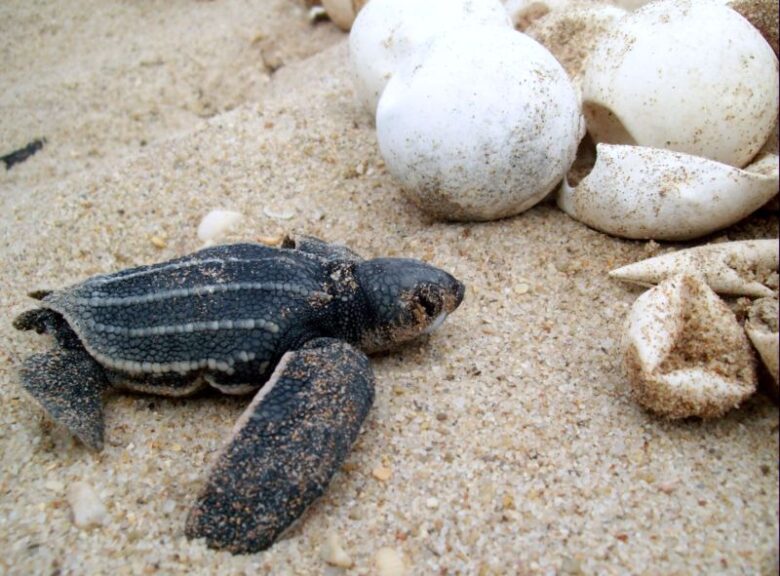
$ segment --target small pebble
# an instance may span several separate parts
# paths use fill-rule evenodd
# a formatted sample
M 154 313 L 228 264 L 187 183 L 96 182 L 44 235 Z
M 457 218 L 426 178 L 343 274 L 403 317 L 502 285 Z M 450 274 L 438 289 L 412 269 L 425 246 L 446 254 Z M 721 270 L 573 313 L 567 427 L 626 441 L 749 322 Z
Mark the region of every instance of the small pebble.
M 165 248 L 167 244 L 165 240 L 160 236 L 152 236 L 150 240 L 154 247 L 161 249 Z
M 320 556 L 323 561 L 330 565 L 342 568 L 348 568 L 353 565 L 353 561 L 349 555 L 343 549 L 340 539 L 336 533 L 329 533 L 320 550 Z
M 44 487 L 48 490 L 55 492 L 60 492 L 65 488 L 62 482 L 55 480 L 50 480 L 45 482 Z
M 429 497 L 425 502 L 426 506 L 430 509 L 437 509 L 439 506 L 439 502 L 437 498 L 433 497 Z
M 214 242 L 219 240 L 225 236 L 240 222 L 242 216 L 239 212 L 219 209 L 214 209 L 204 216 L 197 228 L 197 235 L 200 240 L 204 242 Z
M 75 482 L 68 490 L 67 498 L 72 510 L 72 519 L 74 524 L 80 528 L 88 528 L 104 524 L 107 517 L 107 512 L 103 503 L 90 485 L 84 482 Z
M 378 576 L 402 576 L 407 573 L 403 558 L 396 550 L 389 548 L 380 548 L 375 555 L 375 564 Z
M 267 207 L 262 210 L 266 216 L 273 219 L 286 220 L 291 220 L 294 216 L 294 211 L 290 210 L 277 211 Z
M 518 284 L 515 288 L 515 293 L 519 295 L 523 295 L 528 293 L 530 291 L 530 287 L 529 285 L 525 283 L 520 283 L 522 284 Z
M 383 482 L 389 480 L 392 475 L 392 471 L 390 468 L 380 465 L 372 470 L 372 475 L 377 479 Z

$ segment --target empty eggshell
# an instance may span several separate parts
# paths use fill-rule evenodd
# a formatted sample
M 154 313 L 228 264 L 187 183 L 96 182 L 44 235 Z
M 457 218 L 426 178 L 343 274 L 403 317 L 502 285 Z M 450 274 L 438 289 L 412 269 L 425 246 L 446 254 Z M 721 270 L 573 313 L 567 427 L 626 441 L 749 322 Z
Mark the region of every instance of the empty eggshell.
M 350 57 L 357 94 L 360 101 L 371 114 L 375 113 L 378 101 L 388 81 L 404 61 L 423 50 L 434 36 L 459 26 L 467 25 L 511 27 L 511 23 L 500 0 L 372 0 L 360 12 L 353 25 L 349 40 Z
M 488 220 L 516 214 L 530 207 L 546 196 L 561 179 L 573 161 L 583 127 L 577 95 L 563 68 L 545 48 L 527 36 L 509 28 L 471 27 L 454 30 L 438 37 L 422 57 L 407 62 L 388 84 L 377 108 L 377 133 L 380 150 L 389 170 L 399 181 L 409 197 L 422 209 L 435 217 L 453 220 Z
M 673 252 L 624 266 L 609 273 L 610 278 L 645 286 L 651 286 L 660 282 L 671 276 L 682 273 L 700 275 L 714 291 L 721 294 L 758 297 L 772 296 L 777 289 L 778 265 L 780 258 L 780 246 L 777 239 L 765 239 L 717 243 Z
M 733 313 L 702 280 L 694 276 L 679 275 L 670 278 L 641 295 L 635 302 L 630 312 L 623 344 L 624 364 L 634 397 L 646 408 L 670 418 L 699 417 L 710 418 L 719 416 L 738 405 L 756 390 L 757 376 L 754 356 L 744 331 Z
M 743 170 L 696 156 L 647 147 L 598 144 L 596 163 L 591 172 L 573 189 L 564 181 L 559 192 L 558 204 L 567 214 L 591 227 L 616 236 L 638 239 L 677 240 L 693 239 L 726 227 L 742 219 L 760 207 L 777 193 L 779 168 L 777 155 L 769 155 Z
M 750 309 L 748 319 L 745 325 L 745 331 L 759 354 L 763 362 L 774 381 L 774 392 L 776 396 L 780 394 L 780 375 L 779 366 L 780 340 L 778 332 L 778 299 L 768 297 L 757 300 Z
M 693 2 L 689 0 L 658 0 L 622 18 L 602 40 L 588 59 L 583 75 L 583 108 L 589 131 L 597 142 L 657 147 L 701 156 L 738 167 L 744 166 L 755 156 L 771 132 L 778 110 L 778 61 L 773 51 L 757 30 L 734 10 L 714 2 Z

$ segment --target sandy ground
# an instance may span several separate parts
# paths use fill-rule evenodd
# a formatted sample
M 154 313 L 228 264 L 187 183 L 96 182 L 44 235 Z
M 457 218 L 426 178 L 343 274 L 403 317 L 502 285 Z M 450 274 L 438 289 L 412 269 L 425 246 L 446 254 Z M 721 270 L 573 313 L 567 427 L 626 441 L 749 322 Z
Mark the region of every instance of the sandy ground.
M 1 227 L 0 290 L 6 319 L 0 325 L 0 572 L 15 574 L 339 574 L 320 559 L 319 550 L 328 533 L 335 532 L 355 562 L 348 574 L 373 574 L 375 551 L 388 546 L 403 555 L 410 574 L 776 574 L 778 550 L 778 409 L 760 394 L 722 420 L 668 423 L 647 414 L 630 399 L 619 365 L 619 328 L 638 292 L 607 280 L 606 271 L 666 249 L 650 243 L 617 240 L 588 229 L 546 204 L 517 217 L 484 225 L 432 223 L 404 199 L 379 157 L 370 119 L 357 109 L 348 76 L 345 40 L 331 25 L 308 26 L 303 8 L 292 1 L 218 2 L 72 2 L 66 15 L 56 2 L 6 3 L 0 8 L 4 69 L 0 75 L 0 141 L 9 151 L 40 135 L 50 139 L 43 152 L 0 176 Z M 248 399 L 207 395 L 181 400 L 117 394 L 107 399 L 107 448 L 95 456 L 54 427 L 20 388 L 16 371 L 23 357 L 47 347 L 45 338 L 12 330 L 11 318 L 31 305 L 24 293 L 35 288 L 63 286 L 89 275 L 178 256 L 199 248 L 195 227 L 207 210 L 220 207 L 242 211 L 247 217 L 232 238 L 246 240 L 294 229 L 345 243 L 366 256 L 399 255 L 422 258 L 453 272 L 469 286 L 463 307 L 431 338 L 375 359 L 378 400 L 353 451 L 326 494 L 266 553 L 235 557 L 184 539 L 184 519 L 206 469 Z M 65 492 L 76 480 L 92 484 L 109 509 L 107 525 L 85 532 L 72 525 Z M 777 237 L 777 215 L 759 214 L 716 239 Z M 256 42 L 271 46 L 286 65 L 271 76 Z M 384 482 L 371 474 L 380 464 L 392 471 Z M 290 220 L 269 218 L 267 210 L 292 213 Z

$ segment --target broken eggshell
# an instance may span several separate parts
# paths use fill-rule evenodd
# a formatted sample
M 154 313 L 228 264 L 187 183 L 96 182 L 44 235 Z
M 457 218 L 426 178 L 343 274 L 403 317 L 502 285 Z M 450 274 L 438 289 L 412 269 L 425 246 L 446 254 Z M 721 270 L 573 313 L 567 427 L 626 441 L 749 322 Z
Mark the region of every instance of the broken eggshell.
M 496 26 L 511 29 L 511 23 L 500 0 L 372 0 L 360 12 L 353 25 L 349 40 L 350 59 L 358 98 L 365 109 L 374 115 L 380 97 L 390 78 L 406 60 L 426 49 L 432 39 L 437 35 L 462 25 L 485 26 Z
M 778 275 L 778 262 L 780 258 L 780 246 L 777 239 L 765 239 L 717 243 L 673 252 L 624 266 L 610 272 L 609 276 L 615 279 L 645 286 L 652 286 L 671 276 L 682 273 L 700 275 L 715 292 L 728 295 L 758 297 L 772 296 L 777 289 Z
M 758 31 L 734 10 L 714 2 L 692 2 L 688 0 L 661 0 L 649 4 L 621 19 L 599 43 L 586 62 L 582 84 L 583 108 L 589 131 L 596 142 L 657 147 L 704 157 L 741 168 L 754 157 L 771 133 L 778 111 L 778 61 L 773 51 Z
M 545 48 L 527 36 L 509 28 L 491 27 L 468 27 L 454 30 L 438 37 L 426 53 L 408 61 L 387 85 L 377 110 L 377 134 L 380 150 L 388 170 L 399 180 L 405 192 L 421 209 L 437 218 L 452 220 L 490 220 L 520 213 L 540 201 L 556 186 L 572 163 L 584 128 L 576 92 L 564 69 Z
M 755 301 L 749 312 L 748 319 L 745 324 L 745 330 L 767 369 L 774 381 L 774 396 L 780 395 L 780 384 L 779 367 L 780 341 L 778 331 L 778 318 L 779 310 L 777 298 L 766 297 Z
M 687 275 L 677 275 L 642 294 L 635 302 L 629 314 L 623 345 L 625 370 L 635 399 L 647 409 L 672 419 L 696 416 L 704 418 L 718 417 L 737 406 L 756 391 L 757 375 L 754 356 L 746 335 L 733 313 L 702 279 Z
M 779 168 L 777 155 L 768 155 L 743 170 L 699 157 L 660 149 L 634 146 L 598 144 L 596 162 L 591 172 L 573 188 L 565 180 L 559 191 L 558 204 L 567 214 L 591 227 L 616 236 L 635 239 L 676 240 L 693 239 L 726 227 L 740 220 L 759 208 L 777 193 Z

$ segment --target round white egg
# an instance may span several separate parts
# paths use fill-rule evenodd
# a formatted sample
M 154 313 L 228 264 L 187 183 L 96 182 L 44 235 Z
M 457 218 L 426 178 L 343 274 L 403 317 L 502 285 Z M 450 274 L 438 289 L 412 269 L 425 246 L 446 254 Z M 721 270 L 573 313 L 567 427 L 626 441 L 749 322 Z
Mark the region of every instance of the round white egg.
M 388 169 L 400 182 L 407 195 L 425 211 L 439 218 L 454 220 L 488 220 L 520 213 L 543 199 L 563 177 L 573 161 L 579 141 L 584 131 L 577 94 L 563 68 L 545 48 L 527 36 L 509 28 L 469 27 L 454 30 L 437 38 L 426 53 L 402 66 L 387 85 L 377 108 L 377 133 L 380 150 Z
M 384 87 L 403 61 L 423 50 L 432 38 L 438 34 L 465 24 L 511 27 L 511 23 L 500 0 L 371 0 L 359 13 L 353 24 L 349 40 L 350 57 L 358 98 L 366 109 L 373 114 Z
M 584 72 L 582 85 L 583 107 L 589 131 L 596 141 L 617 144 L 632 144 L 666 149 L 700 156 L 739 167 L 748 163 L 770 136 L 778 110 L 778 63 L 775 54 L 757 30 L 735 11 L 716 3 L 681 0 L 662 0 L 649 4 L 619 21 L 591 54 Z

